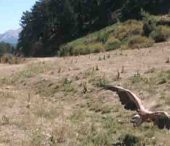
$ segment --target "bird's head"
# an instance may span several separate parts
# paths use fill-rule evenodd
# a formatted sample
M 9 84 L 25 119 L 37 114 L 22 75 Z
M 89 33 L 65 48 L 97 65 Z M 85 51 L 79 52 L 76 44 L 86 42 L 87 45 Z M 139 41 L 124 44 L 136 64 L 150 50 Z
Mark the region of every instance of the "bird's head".
M 133 122 L 133 126 L 136 127 L 140 126 L 141 125 L 143 121 L 140 115 L 138 114 L 136 114 L 132 117 L 131 122 L 132 124 Z

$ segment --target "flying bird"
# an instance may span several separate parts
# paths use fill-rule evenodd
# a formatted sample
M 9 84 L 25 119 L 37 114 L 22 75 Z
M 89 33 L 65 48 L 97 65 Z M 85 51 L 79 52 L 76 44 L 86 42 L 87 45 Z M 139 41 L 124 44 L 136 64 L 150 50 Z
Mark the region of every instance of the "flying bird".
M 142 102 L 139 97 L 129 90 L 119 86 L 105 85 L 104 84 L 104 89 L 109 90 L 110 90 L 117 93 L 121 103 L 124 107 L 126 110 L 130 110 L 138 112 L 132 117 L 131 122 L 132 124 L 133 122 L 133 126 L 136 127 L 140 126 L 143 122 L 153 122 L 155 126 L 156 124 L 160 130 L 165 128 L 169 130 L 170 128 L 170 117 L 167 112 L 161 111 L 153 111 L 146 109 L 142 103 Z

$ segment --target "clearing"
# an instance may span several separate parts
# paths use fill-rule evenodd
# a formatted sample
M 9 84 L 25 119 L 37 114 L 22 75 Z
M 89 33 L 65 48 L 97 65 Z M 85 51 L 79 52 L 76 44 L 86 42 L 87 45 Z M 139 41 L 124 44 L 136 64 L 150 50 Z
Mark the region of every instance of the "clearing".
M 134 128 L 129 121 L 133 112 L 124 110 L 120 104 L 115 94 L 109 91 L 101 90 L 100 85 L 109 83 L 123 86 L 133 91 L 141 97 L 146 106 L 154 109 L 165 110 L 170 113 L 170 64 L 168 60 L 170 56 L 170 43 L 165 43 L 161 44 L 156 44 L 150 48 L 127 50 L 118 50 L 96 54 L 92 54 L 83 56 L 66 57 L 60 58 L 35 58 L 27 59 L 23 64 L 15 65 L 9 65 L 1 64 L 0 69 L 0 146 L 10 146 L 14 145 L 21 146 L 105 146 L 111 146 L 117 143 L 124 136 L 128 134 L 138 138 L 140 144 L 153 145 L 170 145 L 169 137 L 170 133 L 166 130 L 160 130 L 151 124 L 145 124 L 138 128 Z

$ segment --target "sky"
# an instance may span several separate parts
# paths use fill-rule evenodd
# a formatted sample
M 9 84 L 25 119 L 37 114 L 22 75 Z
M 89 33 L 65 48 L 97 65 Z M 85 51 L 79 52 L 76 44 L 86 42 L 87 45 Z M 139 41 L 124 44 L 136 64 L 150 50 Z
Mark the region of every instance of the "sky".
M 20 20 L 22 15 L 24 11 L 29 10 L 30 10 L 37 0 L 0 0 L 0 33 L 4 33 L 5 31 L 13 29 L 17 29 L 20 28 Z

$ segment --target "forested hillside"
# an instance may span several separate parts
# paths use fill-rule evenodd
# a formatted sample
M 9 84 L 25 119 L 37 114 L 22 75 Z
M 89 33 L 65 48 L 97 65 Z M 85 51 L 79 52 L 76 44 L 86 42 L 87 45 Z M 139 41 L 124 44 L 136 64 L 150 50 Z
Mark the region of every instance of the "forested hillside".
M 100 29 L 120 21 L 124 21 L 130 19 L 142 19 L 141 10 L 148 12 L 155 15 L 164 15 L 169 12 L 170 4 L 168 1 L 164 0 L 129 0 L 92 0 L 38 0 L 35 4 L 30 11 L 24 12 L 21 21 L 22 32 L 20 33 L 19 42 L 17 48 L 21 50 L 26 56 L 48 56 L 55 55 L 59 49 L 59 45 L 60 46 L 65 43 Z

